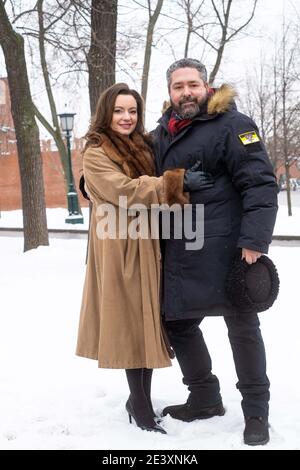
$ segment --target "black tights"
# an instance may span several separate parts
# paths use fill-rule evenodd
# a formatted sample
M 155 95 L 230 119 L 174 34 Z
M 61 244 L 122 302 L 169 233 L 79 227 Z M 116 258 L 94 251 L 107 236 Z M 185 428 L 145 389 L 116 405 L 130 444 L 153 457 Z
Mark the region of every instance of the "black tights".
M 152 405 L 151 398 L 151 386 L 153 369 L 140 368 L 138 369 L 127 369 L 125 370 L 128 383 L 130 391 L 130 399 L 134 407 L 138 410 L 149 409 L 152 416 L 155 416 Z

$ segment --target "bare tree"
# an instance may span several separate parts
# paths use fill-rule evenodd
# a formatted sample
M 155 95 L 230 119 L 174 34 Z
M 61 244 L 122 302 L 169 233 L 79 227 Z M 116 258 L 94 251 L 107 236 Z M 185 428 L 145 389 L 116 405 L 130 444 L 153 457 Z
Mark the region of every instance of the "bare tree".
M 25 58 L 24 43 L 22 36 L 16 33 L 12 27 L 5 8 L 4 2 L 0 0 L 0 43 L 4 54 L 10 90 L 12 112 L 17 140 L 18 158 L 20 171 L 22 198 L 24 233 L 24 251 L 43 245 L 49 245 L 47 226 L 43 178 L 41 154 L 40 155 L 39 133 L 34 114 L 30 91 Z
M 254 16 L 257 4 L 257 0 L 250 0 L 252 4 L 251 10 L 247 18 L 238 24 L 232 20 L 232 8 L 234 0 L 210 0 L 209 5 L 205 0 L 198 1 L 198 4 L 193 4 L 193 0 L 179 0 L 180 6 L 184 9 L 187 20 L 187 35 L 185 45 L 185 58 L 187 55 L 190 41 L 193 34 L 199 38 L 215 52 L 216 56 L 215 62 L 209 77 L 209 83 L 213 84 L 220 68 L 223 57 L 226 44 L 231 41 L 249 25 Z M 240 7 L 241 3 L 237 1 L 235 4 Z
M 276 53 L 277 58 L 276 69 L 276 87 L 273 93 L 278 97 L 276 109 L 277 125 L 275 128 L 276 135 L 274 139 L 275 152 L 278 154 L 278 148 L 282 158 L 276 158 L 278 166 L 282 161 L 285 172 L 285 179 L 287 194 L 287 199 L 288 215 L 292 216 L 291 183 L 290 185 L 291 170 L 291 166 L 297 162 L 300 154 L 300 139 L 299 135 L 300 119 L 300 101 L 299 90 L 297 86 L 299 82 L 299 62 L 300 56 L 298 44 L 300 39 L 299 34 L 298 23 L 295 28 L 292 20 L 286 26 L 284 13 L 283 18 L 281 43 Z
M 58 76 L 69 74 L 88 72 L 90 103 L 91 113 L 93 115 L 100 93 L 115 82 L 117 12 L 118 0 L 69 0 L 63 3 L 58 0 L 52 5 L 47 5 L 47 10 L 43 11 L 43 0 L 38 0 L 35 8 L 29 11 L 38 13 L 39 28 L 37 32 L 35 28 L 30 28 L 26 25 L 21 28 L 24 34 L 37 38 L 39 42 L 41 63 L 52 116 L 53 117 L 54 102 L 49 79 L 49 64 L 46 59 L 45 48 L 46 43 L 51 46 L 56 59 L 67 65 L 65 72 L 60 72 Z M 48 121 L 48 131 L 56 138 L 50 130 Z M 45 118 L 42 123 L 47 126 Z M 54 121 L 53 128 L 57 129 Z M 45 26 L 45 17 L 48 21 Z M 41 113 L 37 117 L 42 118 Z M 60 144 L 56 142 L 59 149 Z M 16 18 L 20 19 L 21 15 Z
M 148 23 L 144 55 L 144 59 L 142 76 L 142 80 L 141 93 L 145 103 L 146 103 L 148 86 L 149 75 L 151 56 L 153 40 L 154 30 L 157 21 L 163 5 L 163 0 L 157 0 L 156 6 L 153 12 L 152 11 L 151 0 L 147 0 L 148 4 L 148 13 L 149 19 Z
M 270 66 L 266 61 L 265 56 L 260 56 L 260 62 L 256 67 L 252 68 L 252 75 L 248 74 L 246 79 L 247 89 L 245 100 L 246 106 L 242 106 L 246 109 L 247 114 L 258 123 L 263 141 L 265 141 L 269 138 L 273 131 L 273 114 L 272 109 L 274 105 L 273 99 L 274 99 L 273 89 L 270 85 L 270 77 L 272 73 L 270 70 Z
M 80 0 L 55 1 L 50 3 L 45 0 L 37 0 L 34 6 L 29 9 L 13 8 L 14 22 L 20 25 L 19 29 L 25 37 L 38 41 L 39 49 L 40 65 L 48 100 L 51 118 L 47 118 L 39 104 L 34 104 L 34 110 L 37 118 L 53 138 L 59 152 L 62 165 L 62 171 L 65 181 L 66 193 L 73 178 L 69 166 L 66 146 L 58 122 L 57 109 L 53 91 L 53 87 L 62 76 L 66 77 L 84 72 L 88 72 L 91 111 L 93 114 L 100 93 L 115 81 L 116 26 L 117 20 L 117 0 L 109 1 L 92 0 L 84 2 Z M 32 61 L 36 62 L 35 43 L 29 40 L 29 51 L 32 51 Z M 34 70 L 38 70 L 37 65 L 34 63 Z M 62 63 L 62 68 L 56 65 Z M 65 66 L 65 71 L 60 70 Z
M 48 41 L 48 36 L 51 42 L 54 27 L 57 23 L 61 23 L 64 17 L 69 11 L 71 6 L 71 2 L 65 2 L 63 8 L 58 4 L 44 12 L 44 0 L 37 0 L 35 6 L 30 10 L 24 10 L 15 16 L 14 21 L 16 24 L 21 18 L 24 20 L 25 26 L 18 28 L 26 36 L 38 41 L 38 48 L 42 75 L 45 85 L 51 117 L 51 120 L 47 119 L 37 104 L 33 104 L 35 115 L 54 140 L 59 153 L 62 166 L 62 173 L 64 177 L 66 193 L 70 183 L 70 172 L 68 162 L 67 150 L 62 136 L 58 119 L 56 103 L 54 98 L 52 82 L 50 77 L 49 64 L 46 52 L 46 44 Z M 36 15 L 38 24 L 36 27 L 34 21 L 32 26 L 26 21 L 29 17 L 30 14 L 30 19 Z M 47 24 L 45 24 L 45 18 L 47 18 Z
M 94 114 L 99 95 L 108 87 L 115 83 L 116 44 L 117 18 L 117 12 L 118 0 L 92 0 L 91 11 L 91 38 L 90 47 L 87 58 L 89 77 L 89 90 L 91 114 Z
M 195 6 L 194 0 L 176 0 L 180 8 L 183 9 L 186 17 L 186 27 L 187 31 L 186 35 L 184 51 L 184 57 L 186 58 L 188 57 L 189 49 L 191 38 L 193 33 L 194 33 L 205 26 L 199 23 L 199 19 L 202 18 L 202 14 L 200 17 L 201 10 L 206 0 L 199 1 Z
M 291 23 L 286 27 L 284 17 L 280 46 L 275 43 L 273 64 L 267 65 L 265 59 L 261 59 L 260 72 L 255 78 L 250 78 L 252 85 L 247 94 L 247 103 L 254 111 L 253 116 L 259 123 L 262 130 L 262 135 L 267 146 L 274 169 L 277 174 L 283 175 L 287 196 L 288 215 L 292 215 L 291 187 L 290 183 L 291 167 L 298 160 L 300 153 L 300 137 L 299 133 L 300 123 L 300 99 L 298 87 L 299 59 L 298 37 Z M 282 174 L 281 166 L 285 170 Z
M 69 182 L 68 160 L 67 151 L 60 129 L 57 112 L 56 105 L 53 94 L 49 72 L 46 56 L 45 37 L 47 30 L 50 30 L 54 22 L 58 21 L 58 18 L 52 19 L 46 27 L 44 23 L 44 17 L 43 4 L 44 0 L 37 0 L 36 6 L 38 15 L 38 32 L 39 50 L 41 67 L 48 99 L 51 114 L 52 126 L 44 116 L 37 106 L 34 107 L 36 116 L 52 136 L 55 142 L 61 159 L 67 190 Z M 61 13 L 60 20 L 66 12 L 66 10 Z
M 287 38 L 288 28 L 286 28 L 284 22 L 283 24 L 282 49 L 282 62 L 281 85 L 282 109 L 282 119 L 283 141 L 283 152 L 285 167 L 286 182 L 287 188 L 287 193 L 288 215 L 291 216 L 292 214 L 292 210 L 290 188 L 290 174 L 289 151 L 288 145 L 289 133 L 287 111 L 287 103 L 290 78 L 289 75 L 290 71 L 293 61 L 293 50 L 289 57 L 287 57 Z
M 221 32 L 217 47 L 204 37 L 203 36 L 203 40 L 209 44 L 215 50 L 216 54 L 216 60 L 209 78 L 209 82 L 212 84 L 215 79 L 220 67 L 224 52 L 225 46 L 244 29 L 245 29 L 254 17 L 255 11 L 257 4 L 257 0 L 253 0 L 253 4 L 251 12 L 248 18 L 240 25 L 233 28 L 230 24 L 230 12 L 232 5 L 233 0 L 221 0 L 221 4 L 217 5 L 217 0 L 211 0 L 211 3 L 216 15 L 219 25 Z
M 278 163 L 277 163 L 279 155 L 278 146 L 278 110 L 279 104 L 278 89 L 277 82 L 278 78 L 277 61 L 276 55 L 275 53 L 274 61 L 272 69 L 273 73 L 273 94 L 271 114 L 272 118 L 272 126 L 273 134 L 270 140 L 269 152 L 274 169 L 277 170 Z

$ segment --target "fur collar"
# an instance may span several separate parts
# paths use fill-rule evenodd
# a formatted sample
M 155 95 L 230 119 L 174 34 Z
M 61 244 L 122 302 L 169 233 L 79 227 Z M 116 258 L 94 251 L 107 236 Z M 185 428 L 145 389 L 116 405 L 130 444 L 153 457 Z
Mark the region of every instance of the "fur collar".
M 215 89 L 214 94 L 209 98 L 207 106 L 207 112 L 209 115 L 214 114 L 220 114 L 226 112 L 230 108 L 233 103 L 233 99 L 237 94 L 235 90 L 231 86 L 227 84 L 223 84 L 220 88 Z
M 112 161 L 120 166 L 126 175 L 132 178 L 137 178 L 142 175 L 147 175 L 152 176 L 155 174 L 154 159 L 149 146 L 141 135 L 134 132 L 130 137 L 130 138 L 119 135 L 107 129 L 106 132 L 100 134 L 100 145 L 106 154 Z

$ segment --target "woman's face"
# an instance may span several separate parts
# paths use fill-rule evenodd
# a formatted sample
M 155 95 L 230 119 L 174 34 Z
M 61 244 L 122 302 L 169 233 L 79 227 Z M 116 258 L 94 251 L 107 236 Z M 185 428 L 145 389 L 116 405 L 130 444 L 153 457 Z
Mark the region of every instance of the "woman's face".
M 111 124 L 110 126 L 112 130 L 122 135 L 128 136 L 135 130 L 137 122 L 137 103 L 135 99 L 132 95 L 124 95 L 120 94 L 117 97 L 115 102 Z

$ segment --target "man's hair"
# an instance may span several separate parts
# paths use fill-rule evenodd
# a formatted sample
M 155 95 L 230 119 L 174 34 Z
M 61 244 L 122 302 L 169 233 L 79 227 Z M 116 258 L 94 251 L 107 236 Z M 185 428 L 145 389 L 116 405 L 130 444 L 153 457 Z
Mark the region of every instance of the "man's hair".
M 174 71 L 178 69 L 183 68 L 189 67 L 190 68 L 194 68 L 199 71 L 202 80 L 206 83 L 207 81 L 207 71 L 205 65 L 196 59 L 186 58 L 178 60 L 177 61 L 170 65 L 168 69 L 167 70 L 166 75 L 168 87 L 169 90 L 170 88 L 171 80 L 171 76 Z

